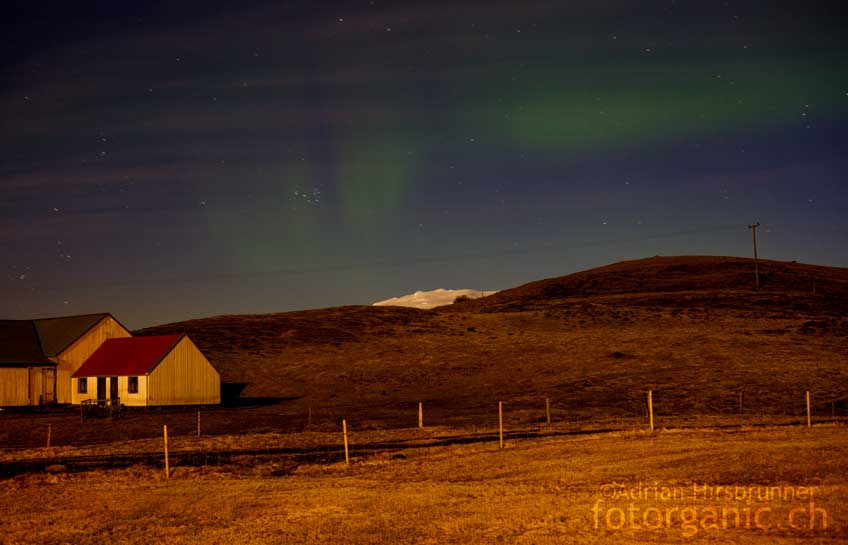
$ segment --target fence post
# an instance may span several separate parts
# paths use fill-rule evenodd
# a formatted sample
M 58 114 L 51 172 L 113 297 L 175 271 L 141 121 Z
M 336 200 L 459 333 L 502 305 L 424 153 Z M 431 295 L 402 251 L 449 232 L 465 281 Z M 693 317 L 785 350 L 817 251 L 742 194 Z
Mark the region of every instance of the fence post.
M 201 419 L 200 410 L 198 410 L 197 413 L 197 436 L 200 437 L 201 433 Z
M 418 406 L 418 426 L 419 428 L 423 428 L 423 403 L 419 401 Z
M 652 390 L 648 390 L 647 395 L 648 408 L 649 418 L 650 429 L 653 433 L 654 429 L 653 405 L 652 402 Z
M 46 445 L 48 449 L 51 445 L 52 424 L 48 424 L 47 431 L 47 436 Z
M 167 425 L 164 425 L 163 428 L 164 444 L 165 466 L 165 476 L 166 480 L 169 479 L 169 467 L 168 446 L 168 442 Z
M 810 399 L 810 392 L 806 390 L 806 408 L 807 428 L 811 427 L 811 420 Z
M 499 444 L 501 449 L 505 448 L 504 447 L 503 430 L 503 409 L 502 411 L 503 403 L 498 401 L 499 423 Z
M 345 463 L 349 466 L 349 455 L 348 436 L 347 429 L 346 420 L 343 419 L 343 431 L 344 443 L 345 459 Z
M 546 396 L 546 421 L 549 426 L 551 423 L 551 411 L 550 398 Z

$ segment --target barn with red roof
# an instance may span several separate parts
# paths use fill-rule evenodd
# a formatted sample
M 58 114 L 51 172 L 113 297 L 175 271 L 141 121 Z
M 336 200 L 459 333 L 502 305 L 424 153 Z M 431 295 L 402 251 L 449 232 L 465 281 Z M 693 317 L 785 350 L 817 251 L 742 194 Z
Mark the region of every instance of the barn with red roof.
M 72 403 L 78 404 L 86 400 L 113 400 L 128 406 L 211 404 L 220 404 L 220 375 L 188 336 L 176 334 L 108 339 L 73 373 L 72 394 Z
M 0 406 L 22 406 L 72 402 L 71 376 L 106 339 L 132 336 L 130 332 L 108 312 L 84 315 L 26 320 L 0 320 Z

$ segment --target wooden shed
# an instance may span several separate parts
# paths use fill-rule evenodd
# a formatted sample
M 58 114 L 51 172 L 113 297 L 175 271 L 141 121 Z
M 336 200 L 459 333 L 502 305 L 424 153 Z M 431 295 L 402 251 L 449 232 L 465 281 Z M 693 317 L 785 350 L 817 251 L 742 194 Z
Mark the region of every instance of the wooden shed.
M 27 320 L 0 320 L 0 406 L 16 406 L 37 405 L 40 401 L 51 400 L 54 396 L 56 382 L 56 364 L 44 355 L 34 323 Z
M 0 320 L 0 405 L 38 405 L 44 403 L 71 403 L 71 376 L 106 339 L 128 337 L 132 334 L 108 313 L 29 320 Z
M 77 404 L 90 399 L 99 400 L 116 399 L 128 406 L 220 404 L 220 375 L 187 335 L 161 335 L 113 339 L 106 340 L 73 375 L 72 390 L 72 403 Z

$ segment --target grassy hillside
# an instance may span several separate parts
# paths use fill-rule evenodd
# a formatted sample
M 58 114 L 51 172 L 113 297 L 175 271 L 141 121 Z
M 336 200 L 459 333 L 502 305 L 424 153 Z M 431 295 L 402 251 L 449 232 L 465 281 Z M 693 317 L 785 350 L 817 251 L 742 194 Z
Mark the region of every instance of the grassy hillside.
M 510 418 L 531 420 L 543 414 L 544 397 L 551 397 L 558 418 L 611 418 L 644 415 L 644 391 L 651 387 L 659 415 L 728 414 L 739 412 L 739 392 L 743 393 L 745 414 L 804 414 L 803 391 L 813 391 L 814 413 L 830 415 L 832 402 L 848 395 L 848 319 L 848 270 L 791 263 L 761 261 L 761 291 L 754 292 L 751 260 L 721 257 L 667 257 L 624 262 L 563 277 L 534 282 L 481 299 L 431 310 L 390 307 L 356 306 L 263 315 L 220 316 L 147 328 L 138 334 L 188 333 L 228 382 L 246 383 L 243 396 L 294 397 L 285 410 L 306 413 L 311 407 L 316 419 L 344 416 L 372 425 L 411 424 L 418 400 L 424 401 L 429 422 L 450 424 L 480 422 L 491 417 L 491 406 L 501 399 L 507 403 Z M 842 401 L 835 408 L 846 412 Z
M 658 257 L 622 262 L 569 275 L 532 282 L 515 288 L 501 291 L 485 299 L 485 303 L 470 302 L 463 305 L 466 309 L 496 311 L 550 307 L 576 297 L 673 293 L 681 295 L 685 292 L 699 292 L 714 303 L 724 302 L 730 292 L 748 295 L 754 288 L 754 268 L 752 259 L 710 256 Z M 817 308 L 830 307 L 832 311 L 841 310 L 839 304 L 848 299 L 848 271 L 841 268 L 817 266 L 797 263 L 760 260 L 758 265 L 760 290 L 764 294 L 802 296 L 816 294 L 822 296 L 814 300 Z M 738 300 L 741 307 L 750 307 L 752 303 L 762 303 L 762 298 L 751 300 L 748 296 Z M 686 304 L 686 298 L 682 296 L 682 304 Z

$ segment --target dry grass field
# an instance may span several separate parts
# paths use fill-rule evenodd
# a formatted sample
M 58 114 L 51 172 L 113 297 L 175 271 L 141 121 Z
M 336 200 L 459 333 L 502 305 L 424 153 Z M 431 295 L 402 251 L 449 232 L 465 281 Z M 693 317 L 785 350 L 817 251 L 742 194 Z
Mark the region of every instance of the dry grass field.
M 403 458 L 389 453 L 355 455 L 349 467 L 343 463 L 303 464 L 281 471 L 276 463 L 255 461 L 203 468 L 177 467 L 167 482 L 161 470 L 140 466 L 117 470 L 19 476 L 0 486 L 0 544 L 180 543 L 242 543 L 471 544 L 510 543 L 533 544 L 588 543 L 844 543 L 848 538 L 848 474 L 845 470 L 848 436 L 843 426 L 724 431 L 702 429 L 677 432 L 628 432 L 509 441 L 503 451 L 494 443 L 405 449 Z

